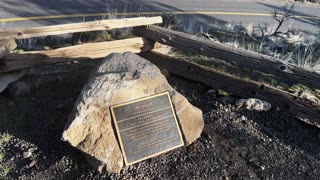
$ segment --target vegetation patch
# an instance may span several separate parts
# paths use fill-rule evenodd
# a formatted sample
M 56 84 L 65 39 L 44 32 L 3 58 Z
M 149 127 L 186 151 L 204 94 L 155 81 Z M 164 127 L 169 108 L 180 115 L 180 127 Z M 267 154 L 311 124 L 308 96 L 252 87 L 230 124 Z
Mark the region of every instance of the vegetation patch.
M 284 5 L 281 10 L 274 11 L 273 18 L 275 23 L 274 27 L 269 24 L 244 26 L 238 23 L 228 23 L 219 27 L 209 29 L 207 32 L 194 33 L 199 37 L 229 45 L 234 47 L 251 51 L 270 56 L 278 59 L 286 63 L 290 63 L 312 71 L 320 72 L 320 43 L 319 34 L 315 34 L 294 29 L 290 27 L 285 27 L 284 22 L 288 21 L 294 17 L 293 11 L 295 7 L 295 3 L 289 3 Z M 243 67 L 236 66 L 226 61 L 214 58 L 190 53 L 186 53 L 173 49 L 168 55 L 179 58 L 185 59 L 193 62 L 241 77 L 270 85 L 279 89 L 287 91 L 295 94 L 299 92 L 307 92 L 319 97 L 319 89 L 312 89 L 302 85 L 296 84 L 285 79 L 279 77 Z M 168 27 L 176 27 L 180 24 L 172 22 L 178 22 L 177 17 L 171 14 L 164 17 L 164 24 L 169 24 Z
M 14 164 L 12 164 L 4 162 L 5 154 L 3 149 L 3 145 L 9 141 L 13 137 L 7 132 L 3 133 L 0 133 L 0 164 L 0 179 L 5 179 L 10 171 L 15 167 Z
M 12 137 L 12 135 L 11 135 L 7 132 L 5 133 L 0 134 L 0 146 L 1 146 L 5 143 L 9 141 L 10 141 L 10 140 Z

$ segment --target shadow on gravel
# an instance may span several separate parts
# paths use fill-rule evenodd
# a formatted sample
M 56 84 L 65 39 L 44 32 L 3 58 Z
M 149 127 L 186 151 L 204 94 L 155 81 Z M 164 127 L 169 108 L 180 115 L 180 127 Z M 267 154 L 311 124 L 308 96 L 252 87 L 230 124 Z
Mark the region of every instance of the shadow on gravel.
M 278 139 L 282 143 L 289 145 L 302 151 L 303 152 L 307 153 L 312 156 L 320 159 L 320 129 L 314 126 L 305 123 L 283 112 L 279 112 L 273 109 L 269 112 L 262 112 L 258 113 L 250 111 L 240 110 L 239 113 L 246 115 L 250 119 L 254 121 L 259 124 L 261 132 L 266 135 L 274 139 Z
M 25 151 L 24 147 L 28 148 L 30 143 L 39 149 L 35 152 L 38 160 L 37 167 L 28 169 L 26 160 L 21 159 L 16 162 L 16 166 L 10 177 L 14 179 L 23 176 L 27 179 L 87 179 L 127 179 L 132 178 L 137 179 L 152 178 L 173 179 L 177 178 L 188 179 L 259 179 L 313 179 L 319 175 L 319 134 L 319 129 L 306 125 L 283 113 L 274 110 L 267 112 L 252 112 L 244 110 L 238 110 L 230 103 L 223 104 L 220 97 L 216 95 L 211 96 L 207 92 L 210 88 L 201 84 L 192 82 L 173 76 L 168 78 L 169 83 L 179 92 L 185 96 L 191 103 L 203 111 L 205 126 L 204 132 L 198 140 L 186 148 L 181 148 L 123 169 L 120 174 L 113 175 L 107 174 L 97 174 L 88 166 L 84 157 L 78 150 L 61 141 L 62 131 L 77 98 L 86 80 L 75 77 L 67 81 L 53 80 L 42 84 L 37 88 L 22 96 L 14 96 L 14 92 L 8 91 L 0 95 L 0 132 L 7 131 L 15 136 L 18 140 L 9 145 L 9 158 L 15 157 Z M 35 77 L 28 77 L 19 81 L 33 80 L 37 82 Z M 86 73 L 81 74 L 85 77 L 90 75 Z
M 235 124 L 235 125 L 243 128 L 248 128 L 247 124 L 254 125 L 258 126 L 249 128 L 254 128 L 260 131 L 260 133 L 269 138 L 285 145 L 289 145 L 316 158 L 320 160 L 320 129 L 314 126 L 305 123 L 301 121 L 296 118 L 291 116 L 284 112 L 278 111 L 273 107 L 270 111 L 264 112 L 251 111 L 243 109 L 234 109 L 232 110 L 228 110 L 223 118 L 213 119 L 211 120 L 222 122 L 224 118 L 226 118 L 226 123 L 231 122 Z M 205 105 L 211 98 L 203 98 L 205 99 L 197 98 L 189 98 L 189 100 L 203 111 L 204 115 L 209 112 L 212 114 L 212 111 L 220 111 L 218 110 L 207 109 L 209 105 Z M 186 88 L 182 88 L 182 92 L 186 89 L 190 89 L 191 91 L 187 97 L 190 97 L 190 94 L 199 94 L 195 97 L 200 97 L 206 94 L 206 86 L 199 86 L 203 88 L 201 89 L 193 87 Z M 226 106 L 230 106 L 234 107 L 234 103 L 227 102 L 223 107 L 223 110 L 229 109 L 225 107 Z M 244 116 L 247 120 L 238 120 L 240 116 Z M 238 139 L 238 136 L 229 137 L 230 138 Z M 246 135 L 250 137 L 250 133 Z M 252 121 L 250 123 L 245 121 Z
M 223 97 L 215 95 L 213 97 L 208 95 L 206 87 L 200 84 L 192 83 L 179 79 L 172 78 L 169 83 L 177 88 L 177 90 L 187 97 L 190 102 L 201 109 L 203 113 L 205 121 L 205 128 L 199 140 L 194 146 L 204 145 L 205 146 L 212 144 L 213 147 L 203 150 L 196 157 L 199 162 L 190 167 L 190 171 L 198 171 L 205 172 L 211 169 L 208 173 L 208 177 L 214 178 L 221 177 L 236 179 L 315 179 L 319 176 L 320 154 L 320 129 L 301 122 L 283 112 L 277 111 L 273 108 L 270 112 L 260 112 L 237 109 L 234 105 L 235 100 L 226 96 L 227 101 Z M 177 170 L 183 178 L 184 172 Z
M 37 150 L 34 153 L 38 162 L 37 165 L 37 172 L 43 171 L 43 176 L 52 176 L 61 168 L 68 169 L 64 166 L 59 166 L 61 159 L 65 159 L 65 156 L 70 156 L 71 160 L 77 162 L 85 162 L 84 156 L 77 150 L 61 140 L 62 133 L 67 120 L 76 100 L 86 81 L 90 71 L 86 71 L 87 73 L 83 73 L 78 76 L 72 76 L 72 79 L 64 80 L 59 75 L 49 75 L 47 80 L 34 76 L 24 77 L 18 82 L 28 82 L 20 84 L 34 83 L 35 85 L 39 84 L 38 88 L 28 88 L 28 86 L 20 86 L 21 89 L 10 89 L 0 94 L 0 132 L 7 132 L 12 135 L 18 140 L 8 146 L 13 157 L 18 157 L 29 148 L 35 146 Z M 10 176 L 16 178 L 23 174 L 29 174 L 35 170 L 28 169 L 29 161 L 21 159 L 14 163 L 19 170 Z M 69 177 L 68 173 L 61 173 L 65 170 L 61 170 L 57 175 L 59 177 Z M 73 172 L 74 175 L 81 172 Z M 87 166 L 83 163 L 78 164 Z M 41 83 L 42 80 L 46 83 Z

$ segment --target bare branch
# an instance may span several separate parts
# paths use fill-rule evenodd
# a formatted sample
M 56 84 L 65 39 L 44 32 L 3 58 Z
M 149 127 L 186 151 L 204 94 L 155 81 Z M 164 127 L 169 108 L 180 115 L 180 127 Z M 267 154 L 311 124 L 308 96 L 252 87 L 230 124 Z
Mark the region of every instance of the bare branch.
M 293 2 L 289 8 L 288 4 L 284 5 L 281 12 L 275 10 L 272 17 L 274 17 L 272 18 L 278 22 L 278 24 L 274 31 L 271 35 L 272 36 L 274 36 L 278 34 L 287 34 L 289 32 L 289 28 L 287 32 L 282 32 L 278 30 L 282 27 L 282 26 L 284 22 L 288 21 L 290 18 L 294 17 L 293 10 L 295 6 L 295 2 L 294 4 Z

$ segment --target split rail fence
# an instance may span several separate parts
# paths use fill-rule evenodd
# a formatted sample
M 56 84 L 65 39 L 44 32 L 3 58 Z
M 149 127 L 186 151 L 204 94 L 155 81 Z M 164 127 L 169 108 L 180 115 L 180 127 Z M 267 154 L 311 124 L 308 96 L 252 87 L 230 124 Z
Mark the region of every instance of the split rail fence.
M 235 66 L 249 68 L 294 83 L 304 85 L 312 89 L 320 89 L 320 74 L 299 67 L 292 64 L 286 63 L 274 58 L 245 50 L 242 50 L 217 42 L 153 25 L 162 23 L 162 17 L 141 17 L 137 18 L 133 18 L 114 20 L 105 20 L 89 22 L 58 25 L 33 28 L 19 29 L 0 31 L 0 90 L 1 88 L 1 76 L 3 77 L 10 73 L 14 73 L 23 69 L 52 64 L 84 60 L 96 60 L 101 59 L 114 52 L 121 53 L 128 51 L 134 52 L 147 59 L 161 68 L 167 69 L 170 73 L 195 81 L 200 82 L 213 88 L 222 89 L 227 91 L 233 95 L 239 96 L 245 98 L 255 97 L 269 102 L 280 109 L 294 116 L 304 118 L 315 124 L 320 124 L 320 106 L 299 97 L 291 93 L 278 89 L 267 84 L 246 79 L 184 60 L 172 57 L 159 53 L 153 50 L 161 47 L 161 44 L 171 46 L 183 52 L 198 54 L 223 60 Z M 18 53 L 12 52 L 17 46 L 14 40 L 29 38 L 70 33 L 109 30 L 125 27 L 133 27 L 133 34 L 137 37 L 128 39 L 84 44 L 61 48 L 52 50 L 32 51 Z

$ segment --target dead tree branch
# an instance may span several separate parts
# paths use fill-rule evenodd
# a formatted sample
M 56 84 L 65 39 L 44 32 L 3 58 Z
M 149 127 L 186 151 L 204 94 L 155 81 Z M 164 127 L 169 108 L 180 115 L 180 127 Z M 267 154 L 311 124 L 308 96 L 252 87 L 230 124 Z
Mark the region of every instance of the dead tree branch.
M 279 12 L 280 11 L 275 10 L 273 14 L 273 19 L 277 21 L 278 23 L 278 24 L 274 31 L 271 35 L 272 36 L 274 36 L 278 34 L 283 34 L 287 35 L 294 32 L 290 30 L 289 28 L 287 32 L 278 31 L 282 26 L 284 22 L 288 21 L 289 19 L 294 17 L 293 10 L 295 6 L 295 3 L 292 3 L 290 7 L 287 3 L 284 7 L 283 5 L 283 10 Z

